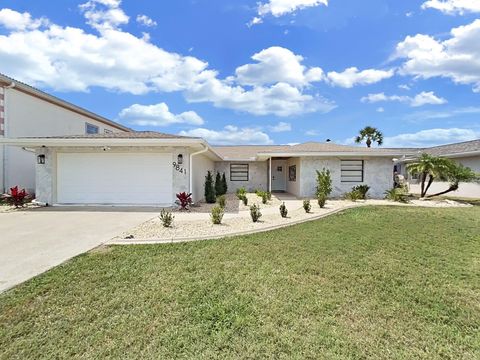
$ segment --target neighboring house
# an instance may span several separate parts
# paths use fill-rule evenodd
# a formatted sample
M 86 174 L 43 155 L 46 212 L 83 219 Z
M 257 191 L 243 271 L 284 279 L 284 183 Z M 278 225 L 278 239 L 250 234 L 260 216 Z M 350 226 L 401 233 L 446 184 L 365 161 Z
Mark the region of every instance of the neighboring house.
M 79 135 L 87 133 L 98 133 L 131 131 L 128 128 L 67 102 L 36 89 L 30 86 L 0 74 L 0 138 L 35 137 L 69 135 Z M 26 189 L 30 192 L 35 191 L 35 155 L 27 148 L 23 149 L 18 147 L 8 146 L 0 146 L 0 193 L 16 185 Z
M 477 140 L 469 141 L 421 149 L 416 149 L 414 155 L 408 156 L 398 161 L 395 166 L 397 171 L 405 176 L 410 185 L 410 191 L 414 193 L 420 193 L 420 186 L 418 176 L 409 174 L 405 166 L 423 153 L 426 153 L 435 156 L 443 157 L 451 159 L 465 166 L 470 168 L 475 172 L 480 174 L 480 139 Z M 474 198 L 480 198 L 480 185 L 477 181 L 470 183 L 460 183 L 459 190 L 449 193 L 450 196 Z M 432 184 L 428 192 L 432 194 L 446 190 L 448 187 L 448 183 L 439 181 Z
M 355 185 L 368 184 L 371 188 L 369 194 L 373 197 L 383 197 L 384 192 L 393 186 L 393 159 L 408 155 L 403 150 L 368 148 L 313 142 L 292 146 L 249 146 L 213 147 L 201 138 L 185 137 L 154 132 L 130 132 L 120 133 L 73 136 L 4 139 L 3 143 L 35 149 L 37 157 L 36 173 L 37 177 L 36 195 L 38 201 L 51 204 L 159 205 L 168 207 L 174 203 L 176 193 L 185 191 L 192 192 L 194 201 L 203 199 L 205 174 L 209 171 L 225 172 L 230 193 L 243 186 L 252 191 L 257 188 L 272 191 L 288 192 L 299 197 L 314 197 L 316 185 L 316 171 L 325 167 L 331 170 L 333 182 L 333 196 L 341 196 Z

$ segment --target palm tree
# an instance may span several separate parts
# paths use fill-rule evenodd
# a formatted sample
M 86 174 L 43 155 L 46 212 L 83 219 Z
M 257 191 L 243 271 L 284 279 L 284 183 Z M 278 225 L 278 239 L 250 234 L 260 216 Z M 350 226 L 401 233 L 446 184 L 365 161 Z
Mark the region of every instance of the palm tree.
M 383 135 L 381 131 L 380 131 L 376 128 L 370 126 L 366 126 L 364 129 L 360 130 L 359 134 L 356 138 L 355 141 L 356 143 L 360 143 L 365 140 L 366 140 L 366 144 L 368 148 L 370 148 L 372 143 L 372 142 L 376 142 L 379 146 L 383 144 Z
M 460 182 L 469 182 L 473 181 L 477 179 L 477 175 L 473 171 L 473 170 L 468 167 L 466 167 L 461 164 L 457 164 L 452 161 L 452 165 L 448 171 L 444 174 L 442 174 L 441 180 L 449 181 L 449 187 L 448 189 L 435 194 L 429 195 L 428 198 L 443 195 L 452 191 L 458 190 Z
M 428 190 L 431 185 L 436 178 L 440 179 L 442 178 L 446 178 L 451 169 L 456 165 L 453 161 L 449 159 L 431 156 L 431 155 L 424 153 L 420 157 L 416 162 L 411 163 L 407 165 L 407 170 L 412 174 L 416 174 L 420 175 L 421 185 L 421 198 L 425 197 Z

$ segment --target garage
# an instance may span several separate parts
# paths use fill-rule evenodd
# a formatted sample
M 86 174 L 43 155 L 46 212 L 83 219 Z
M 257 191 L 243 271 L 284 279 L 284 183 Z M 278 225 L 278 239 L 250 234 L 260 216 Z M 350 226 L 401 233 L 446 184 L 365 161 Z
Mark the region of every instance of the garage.
M 124 153 L 103 152 L 99 153 L 57 153 L 57 204 L 101 204 L 124 205 L 169 205 L 173 202 L 172 179 L 172 153 Z

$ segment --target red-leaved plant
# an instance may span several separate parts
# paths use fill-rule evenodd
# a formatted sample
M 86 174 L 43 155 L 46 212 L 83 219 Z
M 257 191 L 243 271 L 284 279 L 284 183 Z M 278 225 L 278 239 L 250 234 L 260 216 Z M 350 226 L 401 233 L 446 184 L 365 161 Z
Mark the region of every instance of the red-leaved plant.
M 22 207 L 24 207 L 26 203 L 30 200 L 29 196 L 25 189 L 19 190 L 18 186 L 14 186 L 16 187 L 10 188 L 10 194 L 4 194 L 2 197 L 6 203 L 17 208 Z
M 189 207 L 192 203 L 192 194 L 190 193 L 183 192 L 181 193 L 176 194 L 177 199 L 179 200 L 177 202 L 180 206 L 182 211 L 183 210 L 188 210 Z

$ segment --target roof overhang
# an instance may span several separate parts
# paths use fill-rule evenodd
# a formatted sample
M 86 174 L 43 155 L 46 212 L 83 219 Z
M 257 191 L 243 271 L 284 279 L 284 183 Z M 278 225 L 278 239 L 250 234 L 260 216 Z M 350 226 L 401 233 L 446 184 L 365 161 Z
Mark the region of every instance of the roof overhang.
M 475 156 L 480 156 L 480 150 L 475 150 L 477 151 L 472 151 L 457 153 L 445 154 L 437 155 L 438 157 L 449 158 L 459 158 Z M 423 152 L 418 154 L 418 156 L 412 156 L 401 159 L 400 163 L 401 162 L 408 162 L 415 161 L 421 154 L 426 153 L 428 154 L 428 152 Z
M 389 158 L 400 157 L 406 155 L 403 153 L 377 153 L 353 152 L 299 152 L 295 153 L 259 153 L 256 159 L 268 159 L 272 157 L 385 157 Z

